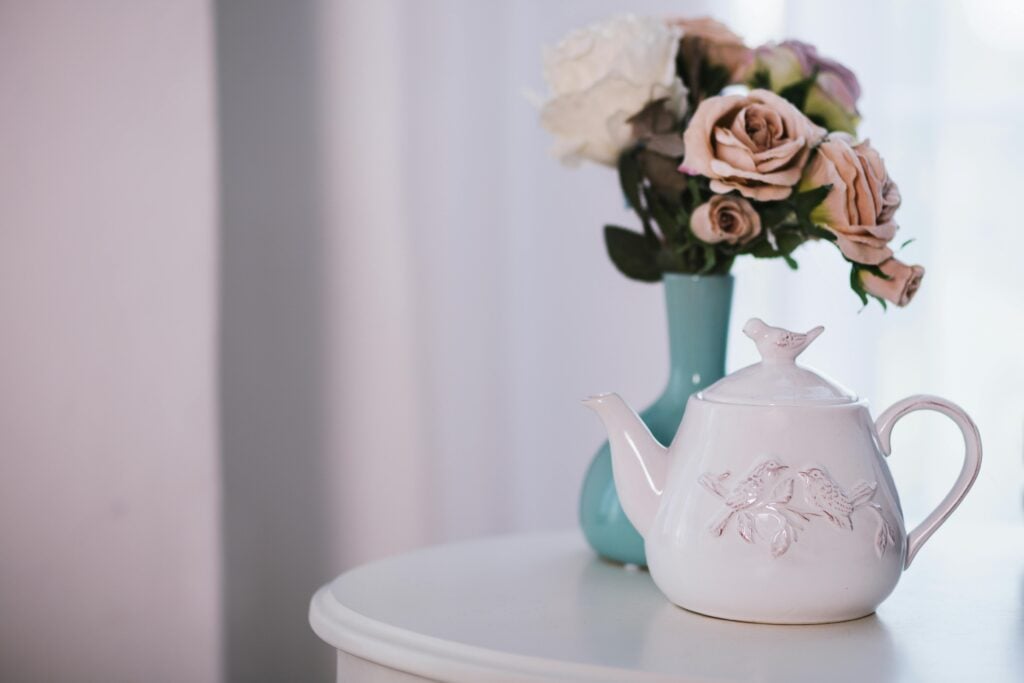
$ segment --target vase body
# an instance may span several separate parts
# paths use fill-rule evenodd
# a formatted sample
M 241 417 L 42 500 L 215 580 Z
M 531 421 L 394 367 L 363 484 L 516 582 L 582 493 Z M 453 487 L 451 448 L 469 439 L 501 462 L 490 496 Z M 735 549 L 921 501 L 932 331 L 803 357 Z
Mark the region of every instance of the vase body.
M 667 314 L 670 353 L 669 376 L 665 389 L 655 402 L 639 414 L 653 434 L 661 443 L 668 445 L 678 429 L 689 396 L 724 377 L 726 347 L 733 286 L 733 276 L 706 276 L 666 274 L 663 279 Z M 618 563 L 646 566 L 644 540 L 627 519 L 615 490 L 609 445 L 607 440 L 597 452 L 585 477 L 580 503 L 580 522 L 587 541 L 601 557 Z

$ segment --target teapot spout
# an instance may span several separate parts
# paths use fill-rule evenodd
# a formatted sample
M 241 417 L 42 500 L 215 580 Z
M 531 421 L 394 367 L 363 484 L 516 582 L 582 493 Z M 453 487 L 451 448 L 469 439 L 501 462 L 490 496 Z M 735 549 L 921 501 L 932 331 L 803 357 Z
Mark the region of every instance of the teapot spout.
M 640 417 L 615 393 L 593 396 L 582 402 L 597 414 L 604 424 L 609 440 L 615 485 L 624 512 L 641 536 L 646 537 L 657 512 L 668 469 L 667 449 L 655 439 Z

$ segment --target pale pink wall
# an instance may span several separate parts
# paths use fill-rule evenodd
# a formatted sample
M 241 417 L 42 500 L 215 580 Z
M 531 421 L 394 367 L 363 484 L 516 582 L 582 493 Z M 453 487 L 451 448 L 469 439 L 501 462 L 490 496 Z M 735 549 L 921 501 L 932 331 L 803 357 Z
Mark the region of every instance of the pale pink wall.
M 219 668 L 215 333 L 216 185 L 211 11 L 206 1 L 3 2 L 0 10 L 0 681 L 214 681 Z

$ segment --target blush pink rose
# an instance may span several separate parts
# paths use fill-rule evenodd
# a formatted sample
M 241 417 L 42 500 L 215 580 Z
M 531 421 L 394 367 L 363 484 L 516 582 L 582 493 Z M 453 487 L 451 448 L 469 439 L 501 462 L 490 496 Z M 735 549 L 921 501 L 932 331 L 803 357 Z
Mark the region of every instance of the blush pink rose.
M 745 197 L 761 201 L 780 200 L 788 197 L 801 177 L 812 146 L 826 135 L 826 131 L 814 124 L 787 100 L 767 90 L 753 90 L 749 94 L 710 97 L 699 105 L 684 134 L 685 157 L 680 170 L 685 173 L 703 175 L 711 179 L 710 188 L 721 195 L 736 189 Z
M 866 271 L 861 271 L 860 275 L 862 284 L 867 292 L 902 307 L 908 304 L 913 298 L 920 287 L 925 271 L 921 265 L 907 265 L 894 258 L 890 258 L 879 266 L 882 272 L 890 278 L 888 280 Z
M 732 82 L 738 82 L 750 60 L 751 49 L 746 46 L 742 38 L 722 23 L 707 16 L 687 19 L 683 18 L 669 20 L 668 24 L 682 29 L 681 53 L 692 62 L 694 56 L 700 56 L 710 64 L 724 67 L 730 74 Z M 696 74 L 693 73 L 691 82 L 695 82 Z
M 725 242 L 731 244 L 743 244 L 757 237 L 762 229 L 760 217 L 748 200 L 731 195 L 715 195 L 707 202 L 698 207 L 692 214 L 690 228 L 702 242 L 713 243 Z
M 892 252 L 888 245 L 898 228 L 893 216 L 901 201 L 898 187 L 889 177 L 883 161 L 867 140 L 856 144 L 852 137 L 843 133 L 833 133 L 817 149 L 806 169 L 800 190 L 816 188 L 830 183 L 833 187 L 823 202 L 811 212 L 811 219 L 836 235 L 838 247 L 849 260 L 874 266 L 892 258 Z

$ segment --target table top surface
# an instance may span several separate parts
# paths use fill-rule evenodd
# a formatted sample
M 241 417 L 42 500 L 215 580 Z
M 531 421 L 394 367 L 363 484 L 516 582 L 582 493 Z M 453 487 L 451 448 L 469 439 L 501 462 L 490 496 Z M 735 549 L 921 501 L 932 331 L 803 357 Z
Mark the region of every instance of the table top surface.
M 1017 526 L 944 528 L 925 548 L 877 614 L 851 622 L 813 626 L 772 626 L 725 621 L 698 615 L 671 605 L 658 591 L 645 571 L 631 570 L 596 559 L 576 533 L 505 536 L 431 548 L 365 565 L 346 573 L 317 592 L 310 607 L 310 622 L 319 636 L 338 649 L 398 670 L 444 681 L 852 681 L 983 681 L 993 683 L 1024 681 L 1024 528 Z

